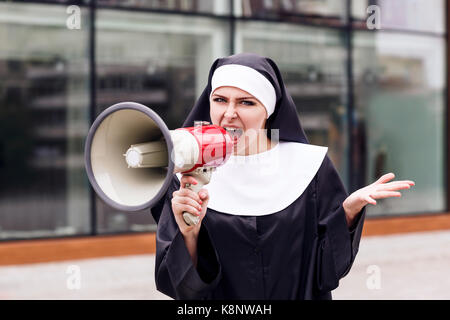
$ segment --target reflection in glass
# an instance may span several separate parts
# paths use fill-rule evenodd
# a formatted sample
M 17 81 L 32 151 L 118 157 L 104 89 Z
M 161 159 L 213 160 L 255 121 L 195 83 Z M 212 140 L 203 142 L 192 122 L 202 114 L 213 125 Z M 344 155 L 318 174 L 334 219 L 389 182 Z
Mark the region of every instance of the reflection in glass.
M 366 164 L 366 168 L 361 168 L 361 183 L 367 184 L 385 173 L 394 172 L 397 180 L 409 179 L 415 181 L 415 187 L 402 193 L 402 198 L 383 199 L 375 206 L 368 206 L 368 215 L 414 213 L 440 211 L 445 209 L 445 197 L 444 178 L 445 174 L 444 153 L 444 113 L 445 71 L 445 39 L 421 36 L 390 33 L 377 33 L 359 32 L 354 34 L 354 69 L 355 103 L 358 115 L 359 138 L 367 144 L 367 154 L 356 152 L 367 157 L 360 162 Z
M 97 114 L 113 104 L 124 101 L 134 101 L 150 107 L 161 117 L 171 130 L 181 126 L 206 84 L 210 66 L 216 58 L 227 55 L 229 51 L 228 45 L 227 24 L 207 18 L 192 17 L 116 11 L 102 9 L 98 11 L 97 27 L 97 110 Z M 115 232 L 133 230 L 154 230 L 154 223 L 149 210 L 135 213 L 124 213 L 106 206 L 98 197 L 96 203 L 99 232 Z
M 67 29 L 65 7 L 60 6 L 7 3 L 0 3 L 0 110 L 0 238 L 25 238 L 90 233 L 90 212 L 88 186 L 84 169 L 83 150 L 84 139 L 88 129 L 88 105 L 87 34 L 88 26 L 76 31 Z M 82 15 L 88 16 L 86 11 L 82 10 Z

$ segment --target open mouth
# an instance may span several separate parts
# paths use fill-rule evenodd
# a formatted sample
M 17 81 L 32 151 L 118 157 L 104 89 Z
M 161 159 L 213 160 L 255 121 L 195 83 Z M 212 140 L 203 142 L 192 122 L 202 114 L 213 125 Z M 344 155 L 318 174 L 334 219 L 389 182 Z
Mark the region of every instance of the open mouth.
M 235 143 L 236 143 L 238 139 L 242 136 L 243 133 L 243 129 L 241 128 L 236 128 L 224 127 L 224 128 L 230 135 Z

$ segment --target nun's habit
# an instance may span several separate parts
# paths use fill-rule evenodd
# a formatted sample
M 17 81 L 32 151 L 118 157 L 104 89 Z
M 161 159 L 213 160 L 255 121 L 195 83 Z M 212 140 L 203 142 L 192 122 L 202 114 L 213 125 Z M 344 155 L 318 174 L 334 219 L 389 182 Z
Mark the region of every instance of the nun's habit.
M 156 240 L 156 260 L 155 279 L 158 290 L 174 299 L 331 299 L 331 291 L 338 287 L 339 280 L 349 272 L 358 250 L 365 214 L 365 206 L 360 212 L 351 227 L 347 226 L 345 214 L 342 204 L 348 195 L 334 165 L 326 154 L 327 148 L 309 144 L 298 118 L 293 100 L 287 92 L 278 67 L 271 59 L 248 53 L 217 59 L 212 65 L 206 87 L 182 127 L 193 126 L 194 120 L 211 121 L 209 113 L 209 98 L 212 89 L 211 80 L 216 69 L 227 64 L 246 66 L 252 68 L 268 79 L 275 89 L 277 105 L 267 120 L 267 129 L 279 129 L 279 143 L 268 151 L 248 156 L 232 156 L 228 162 L 214 172 L 210 183 L 203 188 L 208 189 L 210 198 L 206 215 L 202 222 L 198 242 L 198 264 L 194 266 L 172 212 L 171 205 L 172 193 L 180 188 L 179 178 L 175 174 L 166 195 L 150 210 L 158 225 Z M 241 163 L 243 159 L 263 161 L 264 165 L 252 165 Z M 266 165 L 278 161 L 277 166 Z

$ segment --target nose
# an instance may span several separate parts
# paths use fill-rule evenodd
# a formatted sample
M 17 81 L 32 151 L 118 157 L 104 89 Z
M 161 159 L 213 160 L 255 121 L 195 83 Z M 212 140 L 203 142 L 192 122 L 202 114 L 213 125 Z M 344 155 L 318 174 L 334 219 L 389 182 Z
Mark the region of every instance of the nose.
M 235 118 L 236 116 L 236 108 L 234 102 L 230 101 L 224 114 L 224 117 L 230 119 Z

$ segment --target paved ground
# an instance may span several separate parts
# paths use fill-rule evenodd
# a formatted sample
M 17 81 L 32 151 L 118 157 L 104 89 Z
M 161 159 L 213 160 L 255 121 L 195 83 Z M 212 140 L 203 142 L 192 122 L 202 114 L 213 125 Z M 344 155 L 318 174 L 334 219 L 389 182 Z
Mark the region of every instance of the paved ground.
M 341 282 L 339 288 L 333 292 L 334 299 L 450 299 L 450 231 L 362 238 L 359 252 L 352 270 Z M 0 267 L 0 299 L 171 299 L 156 290 L 154 280 L 154 255 L 139 255 L 133 256 L 95 259 L 15 266 Z
M 450 299 L 450 231 L 444 232 L 432 232 L 390 236 L 362 238 L 359 251 L 354 266 L 348 275 L 341 280 L 340 285 L 333 293 L 334 299 Z M 379 276 L 379 283 L 375 280 L 378 272 Z

